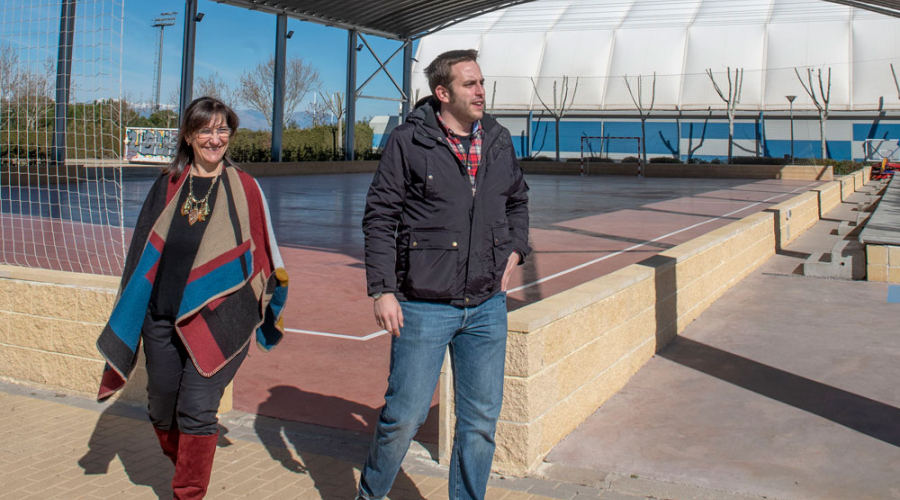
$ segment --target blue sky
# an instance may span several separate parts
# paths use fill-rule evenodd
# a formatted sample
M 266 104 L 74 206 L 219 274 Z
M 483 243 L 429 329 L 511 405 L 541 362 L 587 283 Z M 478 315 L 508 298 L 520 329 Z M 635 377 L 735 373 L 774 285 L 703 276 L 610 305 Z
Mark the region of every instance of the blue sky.
M 199 0 L 198 11 L 205 14 L 198 26 L 195 59 L 195 78 L 201 78 L 217 72 L 228 85 L 235 87 L 241 74 L 274 54 L 276 15 L 216 3 L 208 0 Z M 158 0 L 153 2 L 126 0 L 124 8 L 122 79 L 123 93 L 131 100 L 149 102 L 153 100 L 154 59 L 158 30 L 150 25 L 161 12 L 178 11 L 176 26 L 166 27 L 164 38 L 161 101 L 166 103 L 180 85 L 184 0 Z M 287 42 L 287 57 L 299 56 L 316 67 L 320 73 L 323 92 L 346 91 L 346 71 L 347 31 L 289 18 L 287 29 L 295 34 Z M 357 105 L 357 119 L 397 112 L 398 102 L 360 99 Z M 400 96 L 382 71 L 364 90 L 362 94 L 391 97 Z M 358 54 L 358 85 L 362 84 L 379 65 L 364 46 Z M 400 46 L 400 42 L 372 36 L 365 37 L 381 59 L 385 60 Z M 401 83 L 402 67 L 400 53 L 388 66 L 397 82 Z

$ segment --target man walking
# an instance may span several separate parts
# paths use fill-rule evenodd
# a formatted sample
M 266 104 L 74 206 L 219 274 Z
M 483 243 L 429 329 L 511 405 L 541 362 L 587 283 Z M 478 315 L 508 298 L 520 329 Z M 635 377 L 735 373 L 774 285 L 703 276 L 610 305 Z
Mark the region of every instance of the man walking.
M 424 70 L 433 95 L 420 101 L 405 122 L 391 133 L 368 193 L 363 223 L 368 294 L 374 298 L 375 322 L 392 334 L 389 384 L 369 455 L 360 479 L 358 497 L 364 499 L 381 499 L 388 493 L 416 430 L 425 420 L 439 376 L 445 350 L 449 344 L 454 377 L 456 425 L 449 475 L 449 499 L 483 499 L 495 449 L 494 434 L 501 407 L 507 329 L 506 290 L 510 275 L 528 254 L 528 188 L 516 159 L 509 132 L 484 112 L 485 93 L 476 50 L 456 50 L 441 54 Z

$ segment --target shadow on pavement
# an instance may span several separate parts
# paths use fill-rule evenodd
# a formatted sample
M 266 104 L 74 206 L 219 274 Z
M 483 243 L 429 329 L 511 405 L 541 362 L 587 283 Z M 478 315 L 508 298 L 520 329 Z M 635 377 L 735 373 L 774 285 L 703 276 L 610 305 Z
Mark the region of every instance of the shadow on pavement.
M 171 483 L 174 472 L 174 468 L 170 460 L 163 455 L 156 436 L 144 410 L 124 403 L 115 402 L 102 412 L 88 442 L 89 451 L 79 459 L 78 463 L 86 475 L 98 475 L 107 474 L 111 463 L 118 455 L 126 474 L 133 484 L 150 487 L 159 499 L 170 499 L 172 495 Z M 230 429 L 220 424 L 217 446 L 221 448 L 232 446 L 231 441 L 226 438 Z
M 900 447 L 900 409 L 890 405 L 803 377 L 682 337 L 677 337 L 659 356 L 761 395 L 816 415 L 894 446 Z
M 273 459 L 281 463 L 284 468 L 296 473 L 309 475 L 323 500 L 344 500 L 355 497 L 357 490 L 357 481 L 353 471 L 361 468 L 365 460 L 369 440 L 343 443 L 326 442 L 292 431 L 292 422 L 262 416 L 283 414 L 285 408 L 289 408 L 301 401 L 313 411 L 324 411 L 338 419 L 355 418 L 360 419 L 377 411 L 371 407 L 341 398 L 310 393 L 291 386 L 270 387 L 268 399 L 259 405 L 254 425 L 257 435 Z M 394 483 L 391 498 L 401 498 L 405 500 L 426 500 L 410 477 L 401 469 Z M 299 461 L 292 455 L 291 446 L 296 451 Z M 337 455 L 338 459 L 330 458 Z
M 118 456 L 128 477 L 134 484 L 150 487 L 159 499 L 172 498 L 171 482 L 174 471 L 172 464 L 163 454 L 159 447 L 156 436 L 145 414 L 136 408 L 123 403 L 116 402 L 102 412 L 88 442 L 89 451 L 79 459 L 78 463 L 86 475 L 99 475 L 108 473 L 111 462 Z

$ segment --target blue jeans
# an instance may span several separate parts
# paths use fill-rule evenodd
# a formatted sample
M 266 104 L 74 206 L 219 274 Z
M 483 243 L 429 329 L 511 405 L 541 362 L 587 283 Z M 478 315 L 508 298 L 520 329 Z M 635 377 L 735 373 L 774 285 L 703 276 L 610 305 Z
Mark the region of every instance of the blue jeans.
M 362 471 L 358 495 L 364 499 L 381 499 L 388 493 L 416 431 L 426 418 L 439 377 L 445 351 L 449 344 L 454 380 L 456 426 L 449 473 L 449 499 L 454 500 L 480 500 L 484 498 L 495 448 L 494 435 L 502 401 L 507 325 L 506 294 L 500 293 L 476 307 L 464 308 L 436 302 L 401 302 L 404 321 L 400 336 L 392 339 L 390 372 L 384 406 L 381 412 L 367 461 Z

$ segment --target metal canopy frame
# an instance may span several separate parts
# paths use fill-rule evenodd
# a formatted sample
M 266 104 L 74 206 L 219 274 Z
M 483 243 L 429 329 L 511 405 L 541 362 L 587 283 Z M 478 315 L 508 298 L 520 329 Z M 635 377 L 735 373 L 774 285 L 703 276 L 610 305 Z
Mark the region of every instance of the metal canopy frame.
M 486 13 L 535 0 L 459 0 L 452 2 L 444 0 L 394 0 L 374 2 L 367 0 L 345 0 L 341 2 L 326 0 L 214 0 L 218 3 L 236 6 L 277 15 L 279 32 L 276 37 L 274 116 L 282 116 L 283 98 L 279 99 L 278 87 L 284 85 L 284 69 L 283 22 L 288 17 L 348 30 L 346 101 L 346 128 L 344 148 L 345 160 L 355 160 L 355 135 L 356 101 L 362 98 L 400 101 L 402 118 L 407 116 L 411 107 L 410 99 L 413 40 Z M 362 91 L 383 70 L 399 93 L 399 98 L 363 95 Z M 364 45 L 380 66 L 357 88 L 357 53 Z M 365 34 L 401 41 L 402 45 L 383 62 L 365 38 Z M 282 134 L 279 120 L 273 120 L 272 161 L 281 161 Z M 398 83 L 386 66 L 402 51 L 402 83 Z M 185 0 L 189 4 L 196 4 L 196 0 Z M 186 104 L 183 99 L 182 110 Z
M 273 105 L 273 114 L 276 118 L 283 115 L 284 65 L 284 33 L 287 17 L 348 30 L 346 103 L 347 125 L 345 159 L 354 160 L 354 147 L 355 106 L 357 98 L 370 98 L 396 100 L 402 103 L 403 119 L 410 111 L 412 41 L 445 28 L 487 13 L 537 0 L 381 0 L 345 0 L 338 2 L 330 0 L 213 0 L 219 3 L 278 15 L 276 31 L 276 94 Z M 197 15 L 197 0 L 185 0 L 185 27 L 182 69 L 180 110 L 182 115 L 192 98 L 194 55 Z M 900 17 L 900 0 L 822 0 L 867 10 L 893 17 Z M 363 88 L 383 69 L 402 97 L 398 99 L 360 95 Z M 357 89 L 356 85 L 357 52 L 363 47 L 357 43 L 360 38 L 379 64 L 379 68 Z M 363 33 L 400 41 L 404 44 L 383 63 L 363 36 Z M 402 49 L 403 54 L 402 87 L 385 67 Z M 273 121 L 272 159 L 281 160 L 281 121 Z
M 355 157 L 355 127 L 351 126 L 355 121 L 355 101 L 361 98 L 385 100 L 400 102 L 402 106 L 401 111 L 404 120 L 410 110 L 411 67 L 412 55 L 412 40 L 404 40 L 401 46 L 394 51 L 386 60 L 382 60 L 368 42 L 363 34 L 351 29 L 351 36 L 348 42 L 348 75 L 346 92 L 347 100 L 346 108 L 348 112 L 346 140 L 345 145 L 345 158 L 352 161 Z M 362 94 L 363 89 L 383 70 L 400 95 L 400 98 L 366 95 Z M 360 86 L 356 88 L 356 54 L 363 46 L 367 48 L 379 66 Z M 402 84 L 398 84 L 396 80 L 391 74 L 387 66 L 396 55 L 403 52 Z M 361 40 L 363 44 L 358 44 L 356 40 Z
M 216 2 L 274 14 L 285 14 L 293 18 L 397 40 L 413 40 L 482 14 L 535 0 L 379 0 L 344 0 L 340 1 L 324 0 L 215 0 Z
M 900 18 L 900 0 L 824 0 L 830 2 L 875 12 L 883 15 Z

